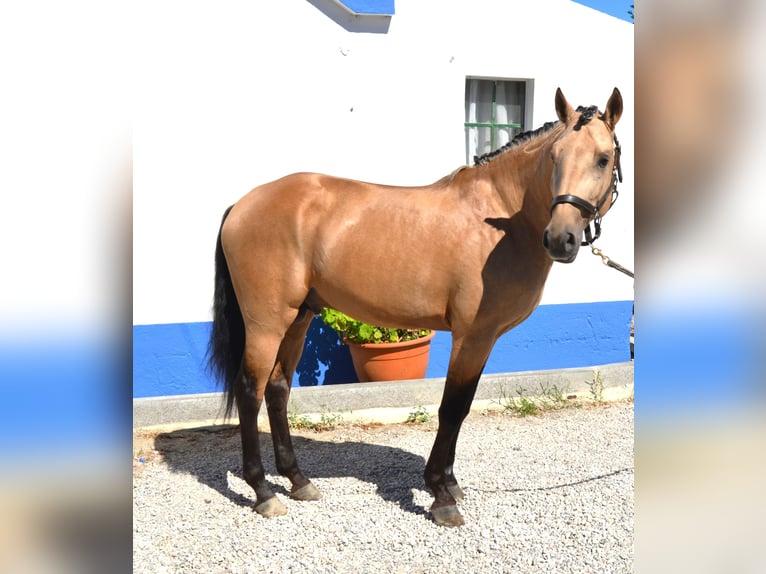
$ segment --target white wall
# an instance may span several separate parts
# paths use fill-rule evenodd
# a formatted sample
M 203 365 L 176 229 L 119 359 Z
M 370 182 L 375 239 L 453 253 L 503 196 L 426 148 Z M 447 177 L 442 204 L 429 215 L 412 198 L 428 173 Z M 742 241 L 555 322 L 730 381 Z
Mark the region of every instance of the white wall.
M 364 34 L 347 31 L 318 9 L 324 1 L 284 0 L 275 3 L 227 2 L 210 5 L 182 2 L 158 3 L 139 46 L 134 125 L 134 324 L 209 321 L 215 236 L 224 209 L 256 185 L 296 171 L 315 171 L 383 183 L 414 185 L 433 182 L 465 162 L 464 95 L 466 76 L 534 79 L 533 128 L 554 119 L 553 96 L 558 85 L 573 104 L 604 106 L 614 86 L 619 86 L 625 100 L 625 113 L 618 128 L 626 180 L 620 187 L 621 199 L 604 221 L 600 247 L 621 264 L 632 267 L 633 28 L 630 24 L 567 0 L 441 2 L 437 0 L 399 1 L 386 34 Z M 560 303 L 633 299 L 632 281 L 605 267 L 585 249 L 573 265 L 554 265 L 542 303 Z

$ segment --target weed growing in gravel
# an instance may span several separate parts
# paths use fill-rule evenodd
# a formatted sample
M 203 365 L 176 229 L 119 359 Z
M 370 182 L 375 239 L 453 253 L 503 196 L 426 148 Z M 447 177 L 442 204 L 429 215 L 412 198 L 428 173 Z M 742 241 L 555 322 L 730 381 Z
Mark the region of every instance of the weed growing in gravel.
M 418 406 L 411 412 L 409 414 L 405 422 L 412 424 L 417 424 L 429 422 L 432 418 L 430 413 L 422 406 Z
M 548 408 L 559 409 L 569 404 L 564 390 L 555 384 L 551 385 L 546 385 L 542 383 L 540 384 L 541 390 L 541 399 Z
M 327 410 L 320 415 L 320 421 L 315 424 L 314 430 L 318 431 L 327 430 L 331 430 L 337 427 L 342 421 L 342 415 L 339 413 L 332 413 Z
M 288 420 L 288 424 L 291 429 L 308 429 L 313 428 L 314 423 L 311 420 L 307 415 L 299 415 L 294 411 L 290 411 L 287 416 Z
M 555 384 L 549 386 L 541 382 L 539 395 L 536 397 L 530 397 L 526 395 L 527 391 L 523 388 L 516 389 L 517 397 L 510 396 L 504 387 L 500 386 L 500 397 L 498 402 L 504 409 L 522 417 L 541 414 L 543 410 L 554 410 L 564 408 L 570 404 L 567 400 L 564 390 Z
M 586 381 L 586 383 L 589 387 L 589 392 L 591 397 L 594 402 L 599 403 L 603 402 L 603 392 L 604 388 L 603 381 L 600 374 L 600 370 L 596 369 L 594 375 L 593 381 Z
M 538 414 L 539 408 L 534 401 L 523 394 L 527 391 L 521 387 L 516 390 L 518 397 L 509 396 L 505 388 L 501 386 L 500 391 L 500 397 L 498 401 L 503 408 L 519 416 L 528 416 Z
M 289 427 L 293 429 L 308 429 L 318 432 L 335 429 L 342 421 L 342 414 L 330 412 L 326 405 L 322 405 L 324 411 L 320 414 L 319 421 L 315 421 L 307 415 L 299 415 L 294 404 L 291 401 L 287 415 Z

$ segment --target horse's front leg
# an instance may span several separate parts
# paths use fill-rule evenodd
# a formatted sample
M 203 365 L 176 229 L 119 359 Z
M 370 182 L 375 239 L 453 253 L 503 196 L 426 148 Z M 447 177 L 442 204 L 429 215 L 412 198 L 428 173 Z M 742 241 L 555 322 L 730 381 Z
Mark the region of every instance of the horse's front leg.
M 462 422 L 469 412 L 480 374 L 476 378 L 461 385 L 450 384 L 449 375 L 439 411 L 439 428 L 425 470 L 424 476 L 426 484 L 434 493 L 434 501 L 430 509 L 436 523 L 445 526 L 459 526 L 464 524 L 464 519 L 457 509 L 456 501 L 462 498 L 463 492 L 459 486 L 454 474 L 455 447 Z
M 458 526 L 464 524 L 464 520 L 457 508 L 456 501 L 463 498 L 463 493 L 454 474 L 454 465 L 456 446 L 460 428 L 470 409 L 482 371 L 492 345 L 490 341 L 484 341 L 469 346 L 453 340 L 453 349 L 439 412 L 439 429 L 426 466 L 424 476 L 426 484 L 434 493 L 434 501 L 430 509 L 436 524 L 448 526 Z
M 457 440 L 458 434 L 456 433 L 451 445 L 447 466 L 445 469 L 445 482 L 447 489 L 456 501 L 459 502 L 464 499 L 465 493 L 459 485 L 454 473 L 453 469 L 455 457 Z M 470 402 L 469 404 L 469 410 L 470 408 Z

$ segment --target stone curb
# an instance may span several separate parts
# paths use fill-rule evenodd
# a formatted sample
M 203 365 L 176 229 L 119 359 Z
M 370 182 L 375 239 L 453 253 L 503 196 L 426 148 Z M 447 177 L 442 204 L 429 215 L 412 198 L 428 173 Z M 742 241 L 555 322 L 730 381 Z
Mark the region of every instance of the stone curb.
M 344 421 L 363 420 L 370 422 L 389 422 L 406 419 L 407 413 L 420 406 L 427 407 L 434 412 L 440 402 L 444 385 L 444 378 L 401 381 L 346 384 L 293 388 L 291 392 L 291 413 L 302 415 L 322 413 L 341 413 Z M 473 410 L 497 407 L 502 397 L 539 396 L 557 388 L 564 396 L 582 399 L 595 398 L 593 383 L 597 373 L 604 390 L 599 400 L 617 400 L 633 396 L 633 361 L 587 367 L 541 371 L 484 375 L 480 380 L 473 406 Z M 223 420 L 223 393 L 139 398 L 133 400 L 133 429 L 172 426 L 178 427 L 236 422 L 236 416 L 230 421 Z M 260 414 L 265 416 L 265 407 Z

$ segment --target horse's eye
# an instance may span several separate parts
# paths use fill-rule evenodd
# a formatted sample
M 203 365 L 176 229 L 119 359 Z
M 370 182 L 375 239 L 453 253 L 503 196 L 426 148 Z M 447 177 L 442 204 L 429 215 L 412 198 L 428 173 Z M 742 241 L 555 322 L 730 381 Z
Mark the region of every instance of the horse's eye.
M 609 162 L 609 158 L 607 157 L 603 157 L 603 156 L 599 159 L 598 163 L 598 167 L 603 169 L 607 167 Z

